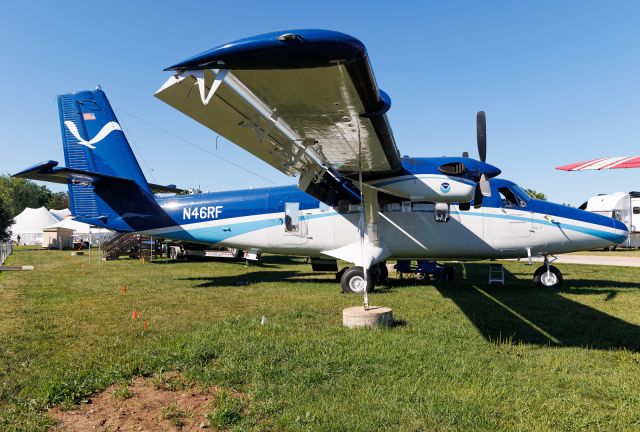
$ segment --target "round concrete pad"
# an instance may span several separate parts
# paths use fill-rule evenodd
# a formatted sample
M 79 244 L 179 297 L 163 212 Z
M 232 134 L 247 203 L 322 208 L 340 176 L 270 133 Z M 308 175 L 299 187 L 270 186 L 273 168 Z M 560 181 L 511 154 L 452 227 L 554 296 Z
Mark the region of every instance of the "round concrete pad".
M 392 309 L 387 307 L 375 306 L 371 306 L 366 311 L 362 305 L 357 307 L 345 308 L 343 311 L 343 326 L 350 328 L 360 328 L 382 326 L 390 327 L 393 324 Z

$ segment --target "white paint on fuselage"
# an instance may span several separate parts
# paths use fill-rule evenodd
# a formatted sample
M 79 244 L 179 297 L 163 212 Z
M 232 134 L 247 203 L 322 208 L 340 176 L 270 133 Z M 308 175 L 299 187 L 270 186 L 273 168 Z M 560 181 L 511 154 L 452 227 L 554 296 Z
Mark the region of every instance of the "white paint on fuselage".
M 518 209 L 494 208 L 490 207 L 461 211 L 452 204 L 449 222 L 435 222 L 432 210 L 404 212 L 400 211 L 383 211 L 378 226 L 378 234 L 385 247 L 394 259 L 410 258 L 414 259 L 431 258 L 474 259 L 509 258 L 526 257 L 528 247 L 534 255 L 561 253 L 585 249 L 606 247 L 615 243 L 597 236 L 615 235 L 623 236 L 627 233 L 611 227 Z M 342 249 L 360 241 L 358 231 L 359 212 L 341 214 L 332 210 L 326 211 L 316 209 L 301 211 L 300 229 L 298 233 L 285 233 L 284 212 L 207 221 L 148 231 L 147 234 L 183 240 L 186 232 L 195 241 L 242 249 L 257 249 L 280 254 L 310 256 L 323 256 L 329 251 Z M 352 262 L 356 262 L 358 258 L 353 256 Z

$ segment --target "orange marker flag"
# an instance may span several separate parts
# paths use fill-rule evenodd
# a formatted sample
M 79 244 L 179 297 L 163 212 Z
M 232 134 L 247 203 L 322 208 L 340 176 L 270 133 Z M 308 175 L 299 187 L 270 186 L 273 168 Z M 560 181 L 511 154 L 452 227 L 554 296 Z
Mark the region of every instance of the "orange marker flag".
M 132 320 L 136 320 L 138 318 L 138 314 L 136 309 L 134 309 L 132 316 Z
M 143 333 L 146 333 L 147 331 L 147 322 L 145 319 L 143 322 Z
M 126 286 L 122 286 L 121 289 L 122 294 L 125 294 L 127 291 L 128 287 L 125 285 Z

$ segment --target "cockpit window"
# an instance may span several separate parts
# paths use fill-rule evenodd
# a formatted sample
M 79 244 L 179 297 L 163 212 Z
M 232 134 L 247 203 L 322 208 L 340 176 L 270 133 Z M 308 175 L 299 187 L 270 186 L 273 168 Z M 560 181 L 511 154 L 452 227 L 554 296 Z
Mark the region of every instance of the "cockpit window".
M 519 190 L 514 191 L 508 187 L 502 187 L 498 189 L 503 207 L 526 207 L 526 200 L 520 196 Z
M 530 199 L 535 198 L 530 193 L 523 189 L 519 186 L 515 184 L 512 184 L 509 188 L 515 195 L 526 203 L 529 202 Z

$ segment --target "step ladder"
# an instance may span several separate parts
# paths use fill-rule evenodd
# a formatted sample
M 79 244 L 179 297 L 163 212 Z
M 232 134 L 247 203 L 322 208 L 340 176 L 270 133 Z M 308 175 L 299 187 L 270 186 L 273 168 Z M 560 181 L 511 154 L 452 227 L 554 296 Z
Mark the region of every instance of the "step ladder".
M 489 269 L 489 273 L 488 284 L 496 283 L 500 283 L 505 286 L 504 275 L 504 270 L 502 264 L 490 264 Z
M 118 259 L 119 256 L 124 255 L 129 255 L 133 247 L 139 245 L 140 241 L 140 235 L 136 233 L 117 233 L 102 243 L 102 260 L 111 260 Z

